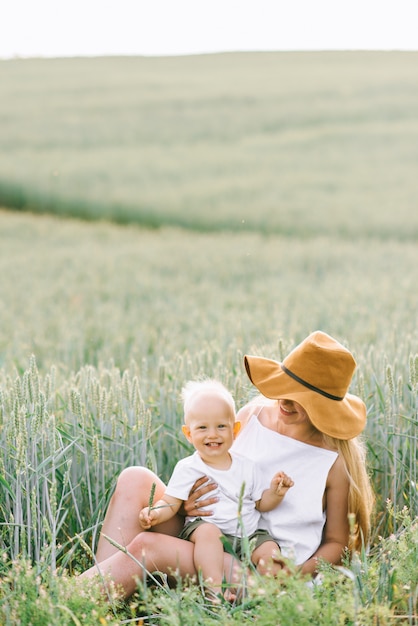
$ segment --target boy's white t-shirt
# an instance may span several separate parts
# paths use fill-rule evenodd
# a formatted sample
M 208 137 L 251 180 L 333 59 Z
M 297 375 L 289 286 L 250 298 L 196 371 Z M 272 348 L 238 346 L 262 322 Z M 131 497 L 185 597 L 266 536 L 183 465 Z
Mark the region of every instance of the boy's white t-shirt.
M 166 494 L 185 501 L 188 497 L 191 488 L 197 479 L 205 475 L 213 479 L 218 485 L 217 489 L 209 494 L 218 496 L 219 501 L 204 508 L 213 511 L 213 516 L 205 517 L 205 521 L 215 524 L 224 533 L 239 537 L 248 536 L 255 532 L 259 526 L 260 514 L 255 507 L 255 502 L 261 498 L 262 493 L 270 484 L 271 476 L 267 484 L 258 467 L 250 460 L 235 452 L 231 452 L 232 463 L 229 469 L 223 470 L 216 469 L 204 463 L 198 453 L 194 452 L 191 456 L 181 459 L 175 467 L 166 489 Z M 238 513 L 240 505 L 240 495 L 245 482 L 244 493 L 242 499 L 241 516 L 244 532 L 238 521 Z M 186 523 L 197 518 L 195 517 L 186 517 Z
M 296 564 L 301 564 L 313 555 L 321 543 L 323 530 L 326 519 L 326 511 L 323 511 L 323 500 L 328 474 L 338 455 L 337 452 L 310 445 L 280 434 L 267 428 L 260 423 L 258 417 L 255 413 L 246 425 L 239 433 L 232 446 L 233 452 L 237 452 L 252 460 L 261 471 L 264 479 L 264 489 L 268 486 L 273 475 L 278 471 L 283 471 L 293 479 L 295 485 L 288 490 L 282 502 L 274 510 L 261 513 L 260 527 L 268 531 L 279 545 L 284 556 L 295 560 Z

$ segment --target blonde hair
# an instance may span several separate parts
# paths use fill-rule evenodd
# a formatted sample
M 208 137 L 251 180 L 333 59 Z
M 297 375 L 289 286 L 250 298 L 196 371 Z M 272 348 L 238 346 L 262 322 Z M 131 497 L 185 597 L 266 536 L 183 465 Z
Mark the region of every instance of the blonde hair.
M 349 549 L 359 550 L 363 546 L 367 546 L 370 534 L 371 518 L 375 499 L 367 470 L 366 459 L 366 448 L 363 440 L 358 437 L 347 440 L 341 440 L 322 434 L 325 444 L 329 447 L 337 450 L 344 463 L 349 481 L 348 506 L 348 514 L 354 516 L 355 522 L 354 526 L 350 530 L 350 536 Z
M 183 404 L 184 416 L 185 420 L 192 404 L 197 398 L 208 396 L 216 396 L 222 399 L 229 407 L 234 420 L 236 411 L 235 406 L 235 402 L 231 393 L 220 381 L 213 379 L 204 379 L 202 380 L 188 381 L 183 387 L 181 391 L 181 397 Z

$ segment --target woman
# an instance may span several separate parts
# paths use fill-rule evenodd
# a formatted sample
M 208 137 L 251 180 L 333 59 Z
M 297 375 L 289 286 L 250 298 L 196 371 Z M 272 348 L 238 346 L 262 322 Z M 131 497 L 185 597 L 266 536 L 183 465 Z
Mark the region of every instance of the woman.
M 366 408 L 361 399 L 348 393 L 356 363 L 350 352 L 333 338 L 317 330 L 295 348 L 282 363 L 256 356 L 245 356 L 246 373 L 262 395 L 241 409 L 236 418 L 243 424 L 232 448 L 261 465 L 265 476 L 273 475 L 278 467 L 293 477 L 294 484 L 281 506 L 263 515 L 262 526 L 277 540 L 285 557 L 293 560 L 305 574 L 315 575 L 319 558 L 334 564 L 340 563 L 344 550 L 348 547 L 357 547 L 368 538 L 373 497 L 366 469 L 364 448 L 357 438 L 366 424 Z M 122 586 L 127 597 L 136 589 L 135 577 L 141 577 L 145 571 L 175 572 L 182 577 L 196 574 L 193 562 L 193 544 L 177 538 L 183 524 L 183 518 L 177 517 L 149 532 L 141 532 L 138 516 L 140 510 L 147 505 L 152 486 L 156 484 L 155 499 L 160 499 L 166 486 L 151 471 L 141 467 L 131 467 L 122 472 L 105 518 L 96 556 L 96 565 L 82 575 L 87 578 L 100 573 L 109 575 L 114 582 Z M 210 516 L 204 507 L 216 501 L 216 497 L 200 498 L 216 487 L 201 479 L 195 485 L 185 506 L 188 515 Z M 354 545 L 350 546 L 349 513 L 355 516 L 356 532 L 350 534 Z M 106 537 L 124 546 L 133 559 L 108 541 Z M 225 572 L 230 571 L 229 555 L 225 555 Z

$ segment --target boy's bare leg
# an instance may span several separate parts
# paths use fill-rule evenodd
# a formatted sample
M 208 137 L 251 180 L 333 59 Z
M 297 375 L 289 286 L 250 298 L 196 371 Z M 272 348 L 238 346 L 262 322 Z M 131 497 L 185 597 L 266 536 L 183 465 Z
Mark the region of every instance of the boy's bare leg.
M 215 598 L 222 593 L 222 586 L 224 571 L 224 553 L 223 546 L 220 540 L 222 533 L 216 525 L 209 523 L 203 523 L 197 527 L 190 537 L 190 541 L 194 544 L 194 562 L 196 570 L 201 572 L 203 579 L 211 597 Z
M 262 575 L 266 575 L 275 576 L 277 573 L 285 568 L 285 564 L 281 556 L 280 549 L 278 545 L 273 541 L 266 541 L 256 548 L 255 549 L 252 554 L 251 559 L 257 570 Z

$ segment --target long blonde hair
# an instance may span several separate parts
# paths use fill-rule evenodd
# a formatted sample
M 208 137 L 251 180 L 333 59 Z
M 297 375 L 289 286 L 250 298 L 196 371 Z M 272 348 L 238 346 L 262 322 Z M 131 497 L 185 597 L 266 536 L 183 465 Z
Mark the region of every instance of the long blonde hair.
M 370 534 L 372 512 L 375 500 L 369 476 L 367 471 L 366 458 L 366 448 L 363 440 L 358 437 L 348 440 L 341 440 L 323 434 L 324 443 L 329 447 L 337 450 L 344 463 L 349 481 L 348 506 L 348 514 L 354 516 L 355 524 L 350 529 L 350 544 L 348 548 L 358 550 L 363 546 L 367 546 Z

